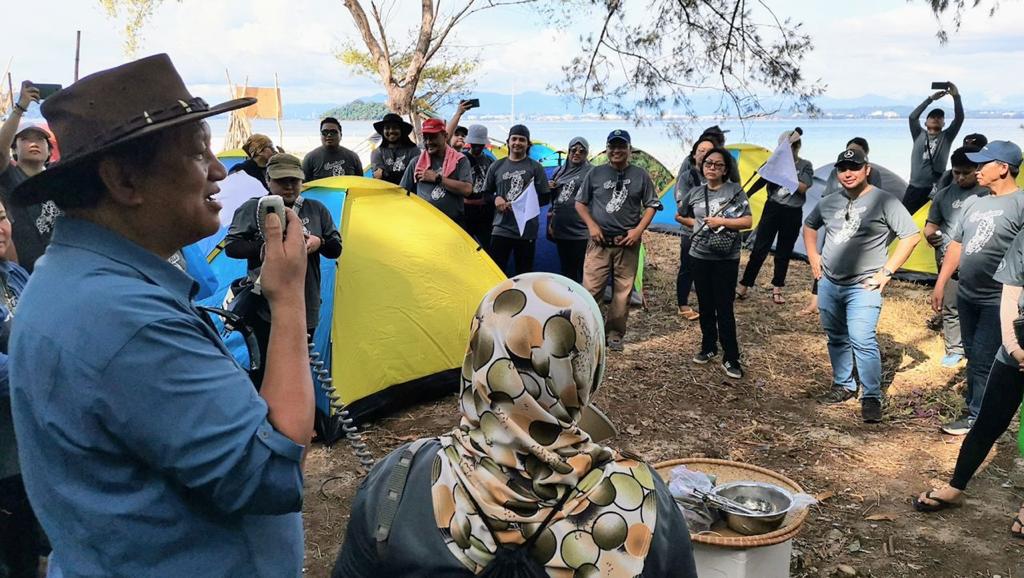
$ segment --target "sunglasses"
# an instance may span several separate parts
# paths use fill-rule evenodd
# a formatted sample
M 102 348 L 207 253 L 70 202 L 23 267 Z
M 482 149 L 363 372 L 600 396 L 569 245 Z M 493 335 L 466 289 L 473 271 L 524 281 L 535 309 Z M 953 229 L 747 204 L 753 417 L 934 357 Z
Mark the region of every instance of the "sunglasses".
M 717 162 L 706 161 L 702 164 L 706 168 L 711 168 L 719 170 L 722 170 L 726 167 L 725 163 Z
M 574 147 L 569 149 L 570 154 L 571 153 L 579 153 L 583 154 L 586 153 L 586 149 L 585 149 L 581 147 Z
M 330 129 L 324 129 L 320 131 L 320 132 L 322 136 L 336 136 L 340 134 L 340 130 Z
M 853 200 L 848 200 L 848 202 L 845 211 L 844 220 L 848 222 L 850 219 L 851 215 L 851 211 L 854 205 Z

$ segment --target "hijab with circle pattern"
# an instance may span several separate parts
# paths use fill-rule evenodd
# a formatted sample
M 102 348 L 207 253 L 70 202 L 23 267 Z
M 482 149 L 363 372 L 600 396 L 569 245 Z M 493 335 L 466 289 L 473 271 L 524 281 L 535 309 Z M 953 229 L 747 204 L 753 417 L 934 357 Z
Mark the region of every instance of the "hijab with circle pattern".
M 525 543 L 563 498 L 565 502 L 535 543 L 531 554 L 554 576 L 588 576 L 631 577 L 641 574 L 656 524 L 657 502 L 651 470 L 643 463 L 596 443 L 576 423 L 603 377 L 605 350 L 603 320 L 595 300 L 579 285 L 555 274 L 530 273 L 504 281 L 484 297 L 472 321 L 470 342 L 462 369 L 460 403 L 462 417 L 459 427 L 440 438 L 442 447 L 432 467 L 432 492 L 435 520 L 451 552 L 468 568 L 477 573 L 493 558 L 496 548 L 490 527 L 505 546 Z

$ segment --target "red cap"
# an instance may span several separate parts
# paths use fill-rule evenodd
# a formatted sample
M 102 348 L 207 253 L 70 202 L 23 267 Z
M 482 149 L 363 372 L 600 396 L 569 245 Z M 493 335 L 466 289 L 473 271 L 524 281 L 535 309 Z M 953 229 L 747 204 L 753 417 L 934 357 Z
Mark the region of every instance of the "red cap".
M 425 134 L 444 133 L 446 130 L 445 123 L 440 119 L 434 118 L 430 118 L 423 121 L 421 128 L 421 132 Z

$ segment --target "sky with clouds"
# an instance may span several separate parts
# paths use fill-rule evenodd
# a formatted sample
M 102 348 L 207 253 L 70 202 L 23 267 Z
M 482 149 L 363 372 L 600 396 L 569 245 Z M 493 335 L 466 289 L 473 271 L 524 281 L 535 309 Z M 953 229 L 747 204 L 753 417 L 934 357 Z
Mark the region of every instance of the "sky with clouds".
M 1024 52 L 1020 22 L 1024 22 L 1024 2 L 1004 2 L 994 19 L 983 8 L 967 14 L 959 34 L 951 34 L 949 43 L 941 46 L 936 39 L 937 24 L 925 1 L 867 0 L 845 5 L 797 0 L 771 0 L 767 2 L 777 14 L 803 22 L 816 47 L 805 62 L 805 77 L 822 79 L 831 98 L 854 98 L 872 93 L 916 104 L 935 80 L 956 80 L 969 107 L 1024 105 L 1024 84 L 1017 75 Z M 168 52 L 192 90 L 212 101 L 227 97 L 225 69 L 229 69 L 236 84 L 248 76 L 250 85 L 272 85 L 275 71 L 279 76 L 285 102 L 344 103 L 358 97 L 383 92 L 372 80 L 353 75 L 333 54 L 347 42 L 361 42 L 348 12 L 339 0 L 167 0 L 147 26 L 138 55 Z M 475 14 L 457 30 L 451 46 L 482 55 L 476 87 L 488 92 L 544 91 L 561 77 L 561 66 L 574 56 L 579 34 L 600 23 L 583 13 L 569 29 L 549 25 L 525 8 L 507 7 Z M 122 48 L 122 22 L 107 16 L 97 0 L 46 0 L 44 25 L 9 27 L 0 38 L 0 68 L 10 60 L 15 83 L 21 79 L 69 84 L 73 77 L 75 30 L 82 30 L 82 75 L 126 61 Z M 392 18 L 399 36 L 418 22 L 417 1 L 395 0 Z M 647 2 L 630 0 L 626 9 L 641 18 Z

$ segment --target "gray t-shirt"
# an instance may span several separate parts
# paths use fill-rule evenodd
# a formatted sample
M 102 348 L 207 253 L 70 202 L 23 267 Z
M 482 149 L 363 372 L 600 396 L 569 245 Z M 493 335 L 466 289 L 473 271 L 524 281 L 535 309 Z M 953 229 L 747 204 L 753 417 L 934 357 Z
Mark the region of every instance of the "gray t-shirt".
M 927 218 L 927 222 L 938 225 L 942 235 L 942 243 L 938 250 L 940 262 L 952 239 L 952 235 L 961 218 L 963 206 L 967 199 L 973 196 L 984 196 L 990 193 L 989 189 L 977 185 L 969 189 L 964 189 L 954 182 L 947 187 L 938 191 L 932 201 Z
M 500 196 L 512 204 L 533 182 L 539 198 L 537 204 L 545 204 L 541 202 L 548 196 L 547 176 L 543 167 L 539 162 L 529 158 L 513 161 L 506 157 L 491 164 L 487 173 L 484 190 L 485 197 L 490 198 Z M 492 236 L 528 240 L 536 240 L 539 226 L 538 217 L 528 220 L 521 236 L 511 207 L 504 212 L 495 211 Z
M 421 151 L 417 146 L 407 146 L 394 148 L 381 146 L 375 149 L 371 154 L 370 164 L 371 172 L 380 169 L 384 172 L 381 179 L 399 185 L 408 165 L 415 165 Z
M 584 240 L 589 239 L 589 231 L 576 209 L 576 196 L 583 179 L 592 168 L 590 162 L 585 161 L 576 166 L 571 166 L 568 162 L 559 169 L 553 179 L 556 184 L 556 189 L 552 191 L 551 211 L 552 215 L 550 221 L 554 239 L 559 240 Z
M 681 216 L 694 218 L 694 237 L 690 250 L 690 256 L 707 260 L 739 260 L 741 240 L 737 231 L 728 229 L 717 231 L 703 226 L 704 219 L 709 215 L 735 218 L 751 215 L 748 198 L 740 185 L 731 181 L 723 184 L 716 190 L 710 190 L 706 184 L 691 189 L 680 204 L 678 211 Z M 727 256 L 711 250 L 708 245 L 713 235 L 730 235 L 733 239 L 732 248 Z
M 400 186 L 422 198 L 445 214 L 454 221 L 461 219 L 464 211 L 464 196 L 448 190 L 441 185 L 431 182 L 417 181 L 415 177 L 415 162 L 408 165 L 401 180 Z M 449 178 L 468 183 L 472 183 L 472 169 L 468 160 L 463 156 L 457 163 L 455 169 Z M 431 156 L 430 168 L 436 172 L 440 172 L 443 160 Z
M 1012 243 L 998 266 L 993 277 L 996 282 L 1006 285 L 1017 287 L 1024 286 L 1024 235 L 1019 235 Z M 1018 367 L 1018 363 L 1001 345 L 996 357 L 999 361 L 1012 367 Z M 1024 292 L 1018 300 L 1018 315 L 1024 311 Z
M 825 229 L 825 242 L 821 257 L 823 274 L 834 284 L 848 286 L 862 282 L 882 269 L 888 258 L 888 246 L 896 235 L 902 239 L 918 234 L 919 230 L 908 211 L 895 196 L 881 189 L 872 188 L 852 200 L 846 191 L 824 197 L 805 219 L 805 226 L 816 230 Z
M 769 182 L 767 186 L 768 200 L 783 206 L 792 207 L 802 207 L 806 200 L 806 194 L 788 190 L 774 183 Z M 809 188 L 813 185 L 814 169 L 810 161 L 802 159 L 797 159 L 795 163 L 798 181 Z
M 945 171 L 950 151 L 962 124 L 964 116 L 960 95 L 955 95 L 954 99 L 955 117 L 948 127 L 936 135 L 932 136 L 921 126 L 919 118 L 922 112 L 934 101 L 927 99 L 911 112 L 909 119 L 909 125 L 913 143 L 911 162 L 911 172 L 909 185 L 920 188 L 928 188 L 933 186 Z
M 361 161 L 356 153 L 344 147 L 338 147 L 334 152 L 322 146 L 307 153 L 302 162 L 302 168 L 307 182 L 327 177 L 351 175 L 356 176 L 363 176 L 363 170 Z
M 959 272 L 959 296 L 979 305 L 999 305 L 1001 297 L 1001 284 L 993 279 L 996 269 L 1014 240 L 1024 227 L 1024 192 L 1018 191 L 1010 194 L 969 197 L 963 204 L 961 218 L 952 233 L 953 240 L 962 244 Z
M 577 193 L 576 201 L 587 206 L 591 216 L 602 231 L 607 240 L 626 235 L 629 230 L 635 228 L 640 222 L 646 209 L 651 208 L 658 210 L 661 206 L 657 191 L 650 176 L 643 168 L 630 164 L 621 172 L 608 164 L 595 166 L 584 178 Z
M 693 188 L 704 184 L 706 181 L 701 173 L 690 167 L 689 156 L 681 166 L 677 175 L 674 194 L 677 207 L 677 212 L 682 207 L 681 203 L 686 196 Z M 680 225 L 680 232 L 682 236 L 690 236 L 692 233 L 692 229 L 684 225 Z

